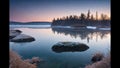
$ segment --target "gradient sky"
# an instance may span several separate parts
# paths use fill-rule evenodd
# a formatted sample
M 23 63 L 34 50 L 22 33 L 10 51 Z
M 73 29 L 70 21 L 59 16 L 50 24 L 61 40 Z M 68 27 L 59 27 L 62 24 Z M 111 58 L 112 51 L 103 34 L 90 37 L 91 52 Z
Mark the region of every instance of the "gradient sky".
M 81 13 L 85 13 L 86 14 L 90 8 L 91 11 L 91 14 L 94 14 L 95 16 L 95 12 L 98 11 L 98 15 L 102 14 L 100 13 L 107 14 L 110 18 L 110 0 L 10 0 L 10 21 L 26 22 L 35 21 L 47 21 L 51 22 L 53 19 L 54 18 L 59 18 L 65 16 L 74 15 L 78 15 L 79 17 Z

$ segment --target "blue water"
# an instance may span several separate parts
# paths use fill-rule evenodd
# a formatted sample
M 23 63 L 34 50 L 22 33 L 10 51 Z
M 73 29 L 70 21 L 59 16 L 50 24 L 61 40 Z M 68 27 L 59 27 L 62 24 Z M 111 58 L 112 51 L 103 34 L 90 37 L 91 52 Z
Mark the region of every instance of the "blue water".
M 15 27 L 11 29 L 17 29 L 21 30 L 23 34 L 26 34 L 31 36 L 35 38 L 36 40 L 32 42 L 24 43 L 18 43 L 10 42 L 10 49 L 11 49 L 21 55 L 23 59 L 30 59 L 35 56 L 39 57 L 45 61 L 38 64 L 38 68 L 84 68 L 87 64 L 91 63 L 91 58 L 94 53 L 99 52 L 106 54 L 109 53 L 110 49 L 110 31 L 89 31 L 85 30 L 81 32 L 82 31 L 76 30 L 68 30 L 70 31 L 65 30 L 61 30 L 49 28 L 19 28 Z M 80 42 L 88 45 L 89 47 L 89 49 L 85 51 L 81 52 L 65 52 L 57 53 L 53 51 L 51 49 L 53 45 L 61 41 L 65 41 Z

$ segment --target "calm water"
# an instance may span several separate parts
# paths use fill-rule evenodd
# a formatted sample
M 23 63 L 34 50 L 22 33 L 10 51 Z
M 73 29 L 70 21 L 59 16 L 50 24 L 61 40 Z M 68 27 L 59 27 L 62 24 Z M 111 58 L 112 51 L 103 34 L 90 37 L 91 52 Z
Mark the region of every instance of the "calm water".
M 43 28 L 15 28 L 13 29 L 18 29 L 22 31 L 23 34 L 26 34 L 32 36 L 37 40 L 32 42 L 26 43 L 18 43 L 10 42 L 10 48 L 15 51 L 21 55 L 23 59 L 32 58 L 33 56 L 37 56 L 44 60 L 45 61 L 38 64 L 38 68 L 84 68 L 84 66 L 90 63 L 91 58 L 92 54 L 96 53 L 97 52 L 101 52 L 105 54 L 107 54 L 110 50 L 110 31 L 100 30 L 102 31 L 90 30 L 77 30 L 61 29 Z M 67 52 L 57 53 L 55 52 L 51 49 L 53 45 L 61 41 L 68 41 L 79 42 L 87 44 L 90 48 L 88 50 L 81 52 Z

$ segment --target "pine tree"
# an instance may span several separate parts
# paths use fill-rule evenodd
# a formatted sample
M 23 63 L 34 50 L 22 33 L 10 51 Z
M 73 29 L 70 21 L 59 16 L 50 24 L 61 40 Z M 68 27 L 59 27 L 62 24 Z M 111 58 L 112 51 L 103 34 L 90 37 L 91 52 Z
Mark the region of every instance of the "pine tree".
M 87 19 L 90 19 L 90 10 L 88 10 L 87 17 Z

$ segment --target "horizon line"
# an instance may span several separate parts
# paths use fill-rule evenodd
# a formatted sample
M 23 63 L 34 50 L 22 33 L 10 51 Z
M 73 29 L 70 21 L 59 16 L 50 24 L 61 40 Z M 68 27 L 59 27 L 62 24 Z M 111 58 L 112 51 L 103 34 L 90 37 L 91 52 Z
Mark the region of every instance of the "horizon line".
M 29 21 L 25 22 L 21 21 L 8 21 L 11 22 L 19 22 L 23 23 L 34 22 L 51 22 L 49 21 Z

